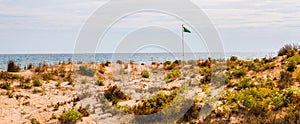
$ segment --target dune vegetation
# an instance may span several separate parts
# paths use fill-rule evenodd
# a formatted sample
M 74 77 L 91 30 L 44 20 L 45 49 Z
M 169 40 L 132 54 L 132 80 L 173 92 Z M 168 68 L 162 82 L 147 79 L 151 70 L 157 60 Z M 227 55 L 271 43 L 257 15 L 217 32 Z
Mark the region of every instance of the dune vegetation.
M 140 123 L 144 122 L 159 123 L 164 123 L 169 121 L 170 117 L 175 117 L 181 110 L 180 106 L 189 102 L 184 100 L 184 96 L 177 96 L 183 90 L 196 90 L 194 99 L 188 99 L 192 105 L 184 115 L 177 119 L 177 123 L 289 123 L 300 123 L 300 49 L 299 45 L 289 44 L 279 50 L 277 57 L 269 58 L 242 60 L 235 56 L 230 57 L 228 60 L 222 60 L 223 64 L 225 62 L 224 70 L 217 68 L 218 60 L 209 59 L 205 60 L 190 60 L 186 62 L 178 60 L 173 62 L 169 61 L 162 63 L 158 63 L 154 62 L 150 65 L 142 64 L 138 65 L 133 62 L 126 64 L 120 60 L 116 62 L 108 62 L 99 64 L 91 63 L 79 63 L 65 62 L 52 65 L 47 65 L 47 63 L 41 63 L 35 66 L 31 63 L 23 70 L 10 60 L 7 65 L 7 71 L 0 73 L 0 114 L 1 118 L 0 123 L 30 123 L 34 124 L 43 123 L 94 123 L 97 121 L 105 122 Z M 89 104 L 80 102 L 87 98 L 94 98 L 92 93 L 87 90 L 79 93 L 76 86 L 83 88 L 90 86 L 96 87 L 99 94 L 106 100 L 95 98 L 99 103 Z M 207 104 L 208 98 L 214 92 L 211 87 L 215 84 L 222 88 L 214 104 Z M 206 118 L 199 118 L 199 113 L 203 107 L 208 107 L 212 110 Z M 153 119 L 131 116 L 134 115 L 148 115 L 161 111 L 161 114 Z M 129 113 L 129 117 L 123 120 L 115 117 L 120 115 L 119 112 Z M 10 117 L 2 113 L 6 111 L 13 111 Z M 163 108 L 169 108 L 166 112 Z M 193 87 L 184 86 L 188 84 Z

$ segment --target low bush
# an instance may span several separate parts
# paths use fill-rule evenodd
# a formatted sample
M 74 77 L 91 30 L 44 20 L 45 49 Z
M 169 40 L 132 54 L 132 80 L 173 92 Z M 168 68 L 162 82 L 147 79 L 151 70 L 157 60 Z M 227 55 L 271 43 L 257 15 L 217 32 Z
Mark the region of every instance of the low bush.
M 235 61 L 239 59 L 235 56 L 231 56 L 230 61 Z
M 146 70 L 145 69 L 142 73 L 142 77 L 145 78 L 149 78 L 150 77 L 150 73 Z
M 81 75 L 93 77 L 95 74 L 95 70 L 87 67 L 85 66 L 80 66 L 79 68 L 79 72 Z
M 295 44 L 287 44 L 279 50 L 278 55 L 279 56 L 288 55 L 288 57 L 290 56 L 294 56 L 293 55 L 295 52 L 296 51 L 299 49 L 299 46 Z
M 31 124 L 40 124 L 40 122 L 35 118 L 31 118 L 33 119 L 30 119 Z
M 113 105 L 117 103 L 122 100 L 128 100 L 131 98 L 129 97 L 125 94 L 116 86 L 111 86 L 106 90 L 104 91 L 104 95 L 107 99 L 113 103 Z
M 160 111 L 172 102 L 176 95 L 174 94 L 167 94 L 163 92 L 159 92 L 154 95 L 146 99 L 145 99 L 140 103 L 134 106 L 130 111 L 136 115 L 146 115 L 155 113 Z
M 173 81 L 180 77 L 181 72 L 180 72 L 179 68 L 176 68 L 167 73 L 166 77 L 165 78 L 166 83 L 172 82 Z
M 7 90 L 11 89 L 11 84 L 8 82 L 4 82 L 0 84 L 1 89 L 7 89 Z
M 250 87 L 251 86 L 251 82 L 250 79 L 246 78 L 242 79 L 241 79 L 237 87 L 240 89 L 244 89 Z
M 287 71 L 281 71 L 280 74 L 279 86 L 282 90 L 283 89 L 290 86 L 293 81 L 292 77 L 292 73 Z
M 98 78 L 96 82 L 98 86 L 104 86 L 103 79 L 102 78 Z
M 239 68 L 241 69 L 235 69 L 232 71 L 232 75 L 236 78 L 240 78 L 246 75 L 246 71 L 248 71 L 244 68 Z
M 36 87 L 42 86 L 42 84 L 40 80 L 36 79 L 34 80 L 33 81 L 33 86 Z
M 62 113 L 62 114 L 59 118 L 59 120 L 63 123 L 76 123 L 82 116 L 82 114 L 78 111 L 74 109 L 71 109 L 67 111 Z
M 20 67 L 15 64 L 14 61 L 10 60 L 7 65 L 7 72 L 19 72 L 21 70 Z

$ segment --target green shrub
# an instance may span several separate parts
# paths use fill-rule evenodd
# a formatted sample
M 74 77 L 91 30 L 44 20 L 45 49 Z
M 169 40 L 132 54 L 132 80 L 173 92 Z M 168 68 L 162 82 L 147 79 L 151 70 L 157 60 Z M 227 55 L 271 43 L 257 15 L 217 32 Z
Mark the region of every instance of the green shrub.
M 279 87 L 283 89 L 284 88 L 289 87 L 293 80 L 292 77 L 292 73 L 287 71 L 281 71 L 280 74 Z
M 15 64 L 14 61 L 10 60 L 7 65 L 7 72 L 19 72 L 20 71 L 20 67 Z
M 59 119 L 62 123 L 74 123 L 78 121 L 82 116 L 82 114 L 76 110 L 75 109 L 71 109 L 66 112 L 63 112 Z
M 294 59 L 290 59 L 289 61 L 288 59 L 287 71 L 292 72 L 295 70 L 297 63 Z
M 31 120 L 30 118 L 31 124 L 40 124 L 40 123 L 36 118 L 32 118 Z
M 263 65 L 263 70 L 274 69 L 276 64 L 275 62 L 269 62 L 271 63 L 267 63 Z
M 231 56 L 230 61 L 235 61 L 239 59 L 235 56 Z
M 4 82 L 0 84 L 1 89 L 7 89 L 7 90 L 11 89 L 11 84 L 8 82 Z
M 32 87 L 33 86 L 29 83 L 25 83 L 22 88 L 27 89 L 31 89 Z
M 90 115 L 90 112 L 86 109 L 80 106 L 80 109 L 79 107 L 78 112 L 80 112 L 83 117 L 86 117 Z
M 44 81 L 48 81 L 53 79 L 53 77 L 52 73 L 44 73 L 43 72 L 42 77 Z
M 95 74 L 95 70 L 87 67 L 85 66 L 80 66 L 79 68 L 79 72 L 81 75 L 93 77 Z
M 177 95 L 173 94 L 167 94 L 163 92 L 159 92 L 154 95 L 146 99 L 145 99 L 140 103 L 136 105 L 132 108 L 131 108 L 130 112 L 135 114 L 136 115 L 143 115 L 152 114 L 161 111 L 161 110 L 169 105 L 175 97 Z
M 242 79 L 241 79 L 237 87 L 240 89 L 244 89 L 250 87 L 251 86 L 251 82 L 250 79 L 246 78 Z
M 237 78 L 240 78 L 246 75 L 246 69 L 244 68 L 240 68 L 242 69 L 234 69 L 232 73 L 233 76 Z
M 60 103 L 58 103 L 54 105 L 54 107 L 53 111 L 57 111 L 58 110 L 60 105 L 58 104 Z
M 279 50 L 278 55 L 279 56 L 288 55 L 289 56 L 293 56 L 293 55 L 295 52 L 296 51 L 299 49 L 299 46 L 294 44 L 287 44 Z
M 202 84 L 201 87 L 202 91 L 206 93 L 207 94 L 209 94 L 210 90 L 209 92 L 209 86 L 206 84 Z
M 296 80 L 300 82 L 300 69 L 296 69 L 294 73 Z
M 121 89 L 116 86 L 111 86 L 106 90 L 104 91 L 104 95 L 107 99 L 113 103 L 113 105 L 117 103 L 121 100 L 128 100 L 131 98 L 129 97 L 120 90 Z
M 96 82 L 98 86 L 104 86 L 104 84 L 102 78 L 98 78 Z
M 84 78 L 79 81 L 83 84 L 85 84 L 89 81 L 85 78 Z
M 241 104 L 247 107 L 250 111 L 251 112 L 255 114 L 262 114 L 269 110 L 268 109 L 269 105 L 271 105 L 273 110 L 278 109 L 279 109 L 283 106 L 284 100 L 281 94 L 280 95 L 277 89 L 272 90 L 267 88 L 246 88 L 248 89 L 244 89 L 236 93 L 235 98 L 237 101 L 241 102 Z
M 145 78 L 149 78 L 150 77 L 150 73 L 146 70 L 145 69 L 142 73 L 142 77 Z
M 7 90 L 6 95 L 8 95 L 9 98 L 13 98 L 14 94 L 12 92 L 8 91 Z
M 40 80 L 36 79 L 34 80 L 33 81 L 33 86 L 36 87 L 42 86 L 42 84 Z
M 181 75 L 179 68 L 176 68 L 167 73 L 166 77 L 165 78 L 166 83 L 172 82 L 173 81 L 180 77 L 180 73 Z

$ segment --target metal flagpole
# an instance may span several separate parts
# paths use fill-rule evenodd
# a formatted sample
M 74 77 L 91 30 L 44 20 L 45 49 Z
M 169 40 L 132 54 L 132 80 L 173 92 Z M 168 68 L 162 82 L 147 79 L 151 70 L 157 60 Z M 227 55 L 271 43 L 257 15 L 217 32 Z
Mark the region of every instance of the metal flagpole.
M 184 63 L 184 27 L 182 23 L 182 58 L 183 56 L 182 60 L 183 59 L 182 63 Z M 183 66 L 185 65 L 183 64 L 182 64 Z

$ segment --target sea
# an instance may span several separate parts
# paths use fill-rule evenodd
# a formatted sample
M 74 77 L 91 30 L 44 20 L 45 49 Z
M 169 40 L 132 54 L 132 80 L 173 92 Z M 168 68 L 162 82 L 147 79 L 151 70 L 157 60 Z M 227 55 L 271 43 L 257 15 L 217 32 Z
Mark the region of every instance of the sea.
M 14 61 L 16 65 L 20 66 L 22 69 L 31 63 L 36 66 L 40 63 L 45 63 L 49 65 L 52 65 L 65 62 L 72 61 L 72 63 L 80 63 L 78 62 L 87 63 L 97 63 L 99 64 L 107 61 L 114 62 L 120 60 L 123 62 L 127 62 L 132 61 L 137 64 L 146 63 L 144 64 L 149 64 L 153 62 L 157 62 L 158 63 L 167 61 L 182 60 L 196 60 L 201 60 L 206 59 L 214 55 L 207 53 L 185 53 L 183 58 L 183 53 L 176 53 L 172 54 L 168 53 L 133 53 L 135 54 L 129 53 L 96 53 L 94 54 L 0 54 L 0 71 L 5 71 L 7 68 L 7 64 L 10 60 Z M 233 56 L 237 56 L 238 58 L 243 60 L 259 58 L 260 59 L 265 57 L 267 58 L 274 57 L 278 54 L 275 52 L 235 52 L 229 53 L 221 54 L 217 57 L 227 59 Z

